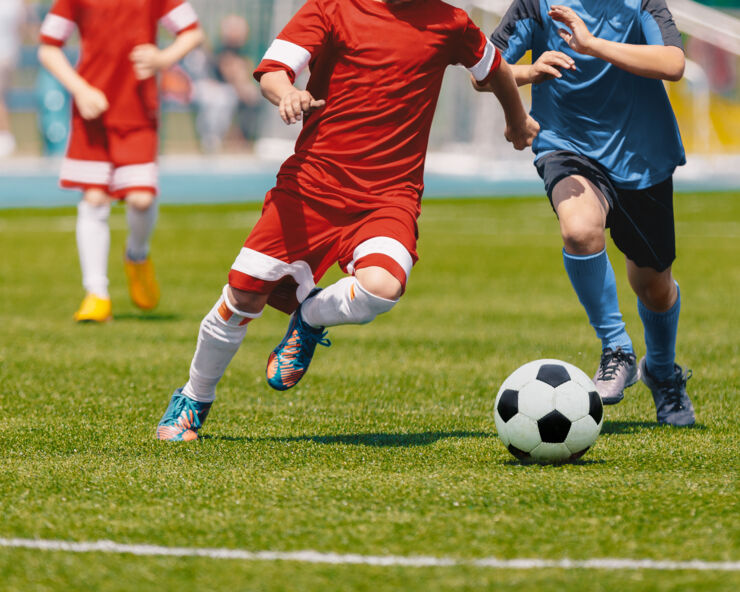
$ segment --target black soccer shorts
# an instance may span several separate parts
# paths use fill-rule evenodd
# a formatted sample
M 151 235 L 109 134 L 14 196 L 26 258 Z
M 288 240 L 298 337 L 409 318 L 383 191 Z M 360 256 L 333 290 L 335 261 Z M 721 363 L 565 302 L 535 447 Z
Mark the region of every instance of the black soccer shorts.
M 558 182 L 567 177 L 575 175 L 583 176 L 594 184 L 602 193 L 610 205 L 606 223 L 614 242 L 621 252 L 640 267 L 650 267 L 660 272 L 670 267 L 675 258 L 675 231 L 673 207 L 673 185 L 672 176 L 659 183 L 644 189 L 632 190 L 615 187 L 606 170 L 597 162 L 583 155 L 567 151 L 554 151 L 543 156 L 536 161 L 535 165 L 540 176 L 544 182 L 546 191 L 552 206 L 552 190 Z

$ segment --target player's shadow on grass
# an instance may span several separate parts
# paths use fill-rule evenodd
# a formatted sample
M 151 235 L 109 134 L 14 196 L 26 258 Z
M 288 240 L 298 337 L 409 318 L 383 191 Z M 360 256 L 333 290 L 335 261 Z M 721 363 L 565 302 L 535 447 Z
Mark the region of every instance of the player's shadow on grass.
M 340 444 L 360 446 L 389 447 L 408 447 L 429 445 L 441 439 L 458 438 L 495 438 L 495 434 L 486 432 L 459 431 L 431 432 L 415 433 L 369 433 L 322 435 L 311 435 L 276 437 L 254 438 L 243 438 L 243 440 L 282 442 L 303 442 L 307 441 L 322 444 Z M 214 439 L 227 440 L 241 440 L 241 438 L 218 436 L 210 436 Z
M 601 432 L 603 434 L 632 434 L 649 430 L 679 429 L 702 430 L 707 429 L 703 424 L 695 424 L 692 426 L 678 428 L 657 423 L 656 421 L 604 421 Z
M 122 321 L 129 322 L 171 322 L 181 320 L 182 316 L 177 314 L 169 313 L 121 313 L 114 316 L 116 322 Z

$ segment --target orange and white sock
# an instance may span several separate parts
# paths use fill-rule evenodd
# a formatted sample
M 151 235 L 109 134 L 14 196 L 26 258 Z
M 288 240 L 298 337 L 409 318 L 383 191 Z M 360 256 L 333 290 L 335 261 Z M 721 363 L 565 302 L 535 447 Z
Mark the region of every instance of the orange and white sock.
M 190 368 L 190 377 L 182 391 L 185 396 L 200 402 L 212 402 L 215 398 L 215 390 L 228 365 L 238 350 L 247 332 L 247 326 L 250 321 L 261 316 L 261 313 L 253 314 L 240 311 L 230 303 L 226 294 L 227 286 L 225 286 L 221 297 L 201 322 L 196 350 Z
M 376 316 L 391 310 L 398 300 L 389 300 L 375 295 L 364 289 L 358 280 L 354 277 L 345 277 L 324 289 L 316 295 L 305 302 L 301 309 L 303 320 L 313 327 L 326 327 L 345 324 L 365 324 L 371 322 Z

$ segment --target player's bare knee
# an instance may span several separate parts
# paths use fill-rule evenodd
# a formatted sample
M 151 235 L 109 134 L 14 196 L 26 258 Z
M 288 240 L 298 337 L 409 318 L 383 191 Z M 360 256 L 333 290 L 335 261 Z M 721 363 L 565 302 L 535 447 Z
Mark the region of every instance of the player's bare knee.
M 561 234 L 566 252 L 573 255 L 588 255 L 600 252 L 605 248 L 605 240 L 603 228 L 585 224 L 575 224 L 565 227 L 561 227 Z
M 357 270 L 355 275 L 362 288 L 370 294 L 386 300 L 397 301 L 401 296 L 403 292 L 403 285 L 396 277 L 386 270 L 380 267 L 368 267 Z
M 263 309 L 267 302 L 269 295 L 250 292 L 238 289 L 232 286 L 228 286 L 226 294 L 234 308 L 240 311 L 251 314 L 259 314 Z
M 153 192 L 149 191 L 132 191 L 126 195 L 126 202 L 129 206 L 139 210 L 147 210 L 154 204 L 155 196 Z
M 401 283 L 388 272 L 381 268 L 364 268 L 357 271 L 355 278 L 347 278 L 339 282 L 345 282 L 348 290 L 348 298 L 346 303 L 344 323 L 357 324 L 365 324 L 370 322 L 378 316 L 391 310 L 398 301 L 402 288 Z M 383 277 L 383 272 L 389 276 L 397 283 L 395 284 Z M 392 298 L 386 298 L 377 292 L 396 297 Z M 369 270 L 378 270 L 382 272 L 378 273 Z M 377 291 L 371 291 L 371 288 Z
M 110 200 L 108 193 L 104 190 L 100 188 L 87 188 L 82 195 L 82 200 L 86 203 L 94 207 L 102 206 L 108 204 Z

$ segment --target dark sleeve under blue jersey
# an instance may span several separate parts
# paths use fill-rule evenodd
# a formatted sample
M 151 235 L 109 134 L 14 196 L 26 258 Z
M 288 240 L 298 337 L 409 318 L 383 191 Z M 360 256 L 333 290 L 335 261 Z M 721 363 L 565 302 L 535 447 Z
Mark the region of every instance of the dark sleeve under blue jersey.
M 642 0 L 640 19 L 647 45 L 654 45 L 675 46 L 683 50 L 682 39 L 671 14 L 666 4 L 665 0 Z
M 493 44 L 500 50 L 505 61 L 509 63 L 516 63 L 526 52 L 532 48 L 534 26 L 542 27 L 543 24 L 540 5 L 540 0 L 514 0 L 491 37 Z

